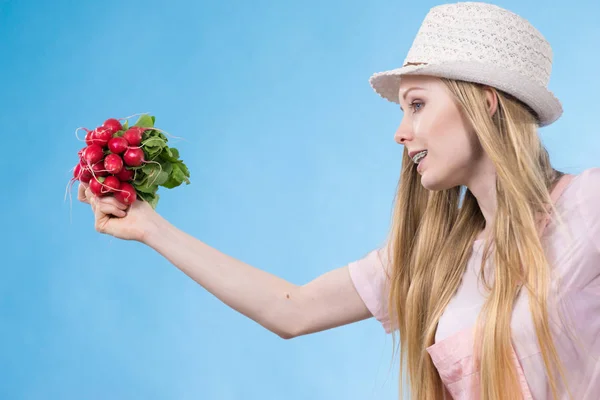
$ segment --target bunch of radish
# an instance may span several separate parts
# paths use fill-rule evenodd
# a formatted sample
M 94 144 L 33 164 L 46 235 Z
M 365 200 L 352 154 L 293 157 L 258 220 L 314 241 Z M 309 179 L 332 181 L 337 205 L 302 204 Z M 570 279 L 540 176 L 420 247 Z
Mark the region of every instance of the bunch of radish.
M 108 119 L 100 126 L 92 130 L 80 128 L 86 131 L 85 142 L 86 146 L 78 152 L 79 162 L 74 168 L 71 183 L 77 180 L 89 184 L 90 190 L 97 196 L 111 195 L 124 204 L 133 204 L 138 197 L 149 202 L 155 209 L 159 198 L 157 191 L 159 186 L 174 188 L 184 183 L 189 184 L 189 171 L 179 156 L 178 150 L 167 145 L 168 140 L 163 131 L 154 127 L 155 117 L 143 114 L 131 128 L 127 120 L 123 124 L 115 118 Z

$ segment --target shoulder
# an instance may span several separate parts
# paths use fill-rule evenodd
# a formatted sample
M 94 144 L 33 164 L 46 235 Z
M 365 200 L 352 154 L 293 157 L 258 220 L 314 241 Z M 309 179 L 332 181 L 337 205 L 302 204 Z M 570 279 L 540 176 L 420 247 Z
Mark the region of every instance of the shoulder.
M 558 198 L 558 203 L 566 203 L 575 206 L 580 206 L 584 204 L 592 203 L 597 200 L 600 200 L 600 167 L 594 167 L 592 168 L 586 169 L 579 173 L 571 175 L 562 195 Z
M 584 170 L 579 174 L 574 176 L 568 190 L 571 204 L 580 216 L 583 230 L 595 245 L 596 249 L 600 252 L 600 167 L 595 167 Z
M 578 175 L 575 176 L 575 184 L 577 191 L 576 196 L 583 201 L 591 201 L 600 199 L 600 167 L 593 167 L 585 170 Z M 600 204 L 595 203 L 596 207 L 600 207 Z
M 596 213 L 600 218 L 600 167 L 595 167 L 587 169 L 576 175 L 572 175 L 572 179 L 565 190 L 563 201 L 568 203 L 573 207 L 584 213 L 583 217 L 595 217 Z M 585 215 L 591 211 L 592 215 Z
M 564 291 L 570 291 L 585 287 L 592 282 L 597 282 L 600 257 L 600 168 L 591 168 L 569 176 L 564 190 L 556 201 L 556 214 L 548 226 L 545 246 L 549 260 L 560 279 Z

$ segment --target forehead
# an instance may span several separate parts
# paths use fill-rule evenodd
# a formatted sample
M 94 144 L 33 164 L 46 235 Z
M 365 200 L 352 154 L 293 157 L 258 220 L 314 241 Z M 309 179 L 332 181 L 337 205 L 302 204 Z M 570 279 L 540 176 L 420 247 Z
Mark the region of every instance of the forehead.
M 401 98 L 403 94 L 410 89 L 415 88 L 421 88 L 426 90 L 431 89 L 435 89 L 440 82 L 439 78 L 429 76 L 415 75 L 403 75 L 400 81 L 399 89 L 399 95 Z

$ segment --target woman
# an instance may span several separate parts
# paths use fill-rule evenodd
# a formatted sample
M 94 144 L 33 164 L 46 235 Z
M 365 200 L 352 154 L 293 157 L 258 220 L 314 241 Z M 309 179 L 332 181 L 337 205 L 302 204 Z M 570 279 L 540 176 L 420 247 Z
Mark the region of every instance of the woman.
M 394 139 L 405 148 L 391 232 L 386 244 L 345 267 L 327 273 L 305 286 L 297 286 L 228 256 L 177 229 L 141 201 L 128 208 L 111 197 L 95 198 L 85 184 L 79 187 L 79 200 L 92 204 L 98 232 L 147 244 L 226 304 L 286 339 L 339 326 L 375 316 L 388 332 L 399 331 L 402 354 L 406 359 L 413 399 L 469 398 L 496 399 L 549 398 L 600 399 L 600 340 L 600 229 L 600 168 L 589 169 L 576 176 L 565 175 L 553 169 L 536 129 L 554 123 L 563 112 L 560 103 L 547 89 L 553 53 L 542 35 L 523 18 L 491 4 L 461 3 L 435 7 L 428 13 L 401 68 L 373 75 L 370 82 L 377 94 L 399 104 L 404 114 Z

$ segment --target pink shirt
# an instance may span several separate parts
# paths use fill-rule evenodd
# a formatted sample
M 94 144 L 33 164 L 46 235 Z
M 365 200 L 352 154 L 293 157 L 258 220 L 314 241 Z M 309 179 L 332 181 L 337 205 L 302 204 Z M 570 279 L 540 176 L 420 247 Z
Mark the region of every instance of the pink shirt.
M 551 320 L 559 317 L 552 303 L 559 304 L 561 316 L 566 319 L 569 330 L 555 323 L 553 333 L 558 354 L 564 365 L 570 391 L 575 400 L 600 400 L 600 265 L 600 168 L 592 168 L 564 180 L 566 185 L 555 200 L 555 205 L 566 226 L 567 232 L 561 231 L 557 223 L 550 221 L 542 237 L 547 257 L 552 266 L 554 295 L 549 298 Z M 485 291 L 479 279 L 483 241 L 476 241 L 462 282 L 439 322 L 434 345 L 428 349 L 448 391 L 454 398 L 472 399 L 468 389 L 477 383 L 466 362 L 472 355 L 472 329 L 485 298 Z M 529 311 L 527 291 L 523 289 L 516 302 L 511 323 L 513 348 L 525 398 L 542 399 L 551 398 L 551 391 L 545 373 L 545 368 Z M 383 326 L 387 334 L 392 331 L 387 312 L 387 286 L 385 271 L 388 265 L 383 249 L 374 249 L 363 258 L 349 264 L 350 275 L 358 292 L 373 315 Z M 560 399 L 569 399 L 568 393 L 559 381 Z M 493 271 L 489 260 L 485 271 Z M 485 277 L 493 278 L 493 273 L 487 272 Z

